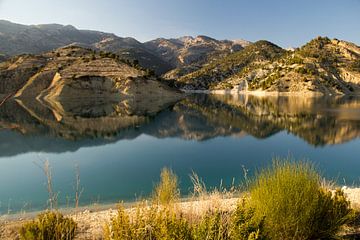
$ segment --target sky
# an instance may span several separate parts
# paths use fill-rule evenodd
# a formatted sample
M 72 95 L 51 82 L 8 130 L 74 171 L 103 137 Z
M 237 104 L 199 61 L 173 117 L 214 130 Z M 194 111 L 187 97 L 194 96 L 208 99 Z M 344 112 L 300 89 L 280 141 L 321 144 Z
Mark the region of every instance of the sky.
M 189 35 L 206 35 L 218 39 L 242 39 L 253 41 L 264 39 L 271 41 L 283 47 L 297 47 L 318 36 L 326 36 L 350 41 L 360 45 L 360 0 L 234 0 L 0 0 L 0 19 L 8 20 L 14 22 L 24 24 L 38 24 L 51 23 L 70 24 L 81 29 L 88 29 L 114 33 L 122 37 L 133 37 L 141 41 L 146 41 L 160 37 L 168 38 Z

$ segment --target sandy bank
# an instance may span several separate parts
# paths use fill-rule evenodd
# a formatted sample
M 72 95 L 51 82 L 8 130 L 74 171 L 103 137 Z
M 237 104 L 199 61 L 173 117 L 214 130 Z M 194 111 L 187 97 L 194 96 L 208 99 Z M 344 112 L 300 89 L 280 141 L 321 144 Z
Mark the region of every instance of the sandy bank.
M 182 89 L 183 92 L 188 93 L 201 93 L 205 94 L 226 95 L 243 95 L 264 96 L 294 96 L 315 97 L 319 97 L 324 95 L 323 93 L 319 92 L 313 92 L 309 91 L 301 92 L 288 92 L 268 91 L 263 91 L 259 90 L 251 91 L 247 91 L 227 90 L 186 90 Z
M 65 211 L 64 213 L 68 216 L 73 218 L 78 223 L 78 230 L 77 239 L 102 239 L 103 228 L 105 224 L 109 222 L 113 216 L 117 214 L 116 205 L 107 205 L 110 207 L 104 210 L 104 205 L 100 210 L 90 207 L 81 209 L 71 213 Z M 239 198 L 225 198 L 220 195 L 214 195 L 207 198 L 196 200 L 179 202 L 177 205 L 184 213 L 200 214 L 209 209 L 219 208 L 226 210 L 230 210 L 234 208 Z M 18 229 L 26 220 L 20 217 L 18 219 L 8 218 L 5 216 L 0 217 L 0 239 L 5 240 L 16 239 Z M 360 188 L 354 188 L 342 187 L 343 190 L 354 208 L 359 209 L 360 207 Z M 132 212 L 135 211 L 134 205 L 127 205 L 126 211 Z

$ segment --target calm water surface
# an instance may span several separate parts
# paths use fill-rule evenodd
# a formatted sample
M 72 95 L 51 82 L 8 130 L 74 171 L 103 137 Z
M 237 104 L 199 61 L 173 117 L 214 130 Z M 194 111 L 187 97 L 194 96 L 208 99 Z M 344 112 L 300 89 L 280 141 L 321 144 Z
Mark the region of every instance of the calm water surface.
M 163 167 L 171 167 L 180 178 L 182 195 L 187 195 L 191 189 L 189 175 L 193 170 L 202 178 L 208 186 L 218 186 L 222 179 L 223 185 L 230 185 L 234 178 L 238 183 L 243 177 L 243 166 L 248 169 L 250 174 L 270 163 L 272 158 L 277 156 L 284 157 L 290 155 L 297 159 L 305 158 L 317 164 L 327 179 L 335 179 L 339 184 L 358 185 L 360 178 L 360 99 L 348 98 L 253 97 L 249 96 L 217 96 L 195 95 L 174 103 L 149 102 L 145 104 L 137 101 L 128 102 L 109 102 L 102 100 L 71 101 L 49 104 L 40 103 L 36 101 L 10 101 L 0 108 L 0 214 L 43 209 L 47 202 L 46 179 L 39 165 L 45 160 L 49 160 L 52 169 L 54 188 L 59 194 L 59 206 L 74 205 L 75 166 L 79 166 L 83 191 L 80 204 L 85 205 L 95 203 L 112 203 L 120 200 L 129 201 L 148 196 Z

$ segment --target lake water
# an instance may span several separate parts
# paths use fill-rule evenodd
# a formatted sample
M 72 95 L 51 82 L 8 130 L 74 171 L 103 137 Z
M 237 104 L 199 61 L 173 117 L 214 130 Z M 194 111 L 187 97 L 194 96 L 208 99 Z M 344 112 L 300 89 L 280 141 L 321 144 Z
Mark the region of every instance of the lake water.
M 39 166 L 45 159 L 49 161 L 52 169 L 54 189 L 59 193 L 59 204 L 62 208 L 67 205 L 73 206 L 76 165 L 80 170 L 81 185 L 84 190 L 80 200 L 81 205 L 96 203 L 112 203 L 120 201 L 131 201 L 148 196 L 159 177 L 160 170 L 164 167 L 170 167 L 180 178 L 182 195 L 187 195 L 191 189 L 189 174 L 193 171 L 197 173 L 209 187 L 217 187 L 222 180 L 223 185 L 230 185 L 235 177 L 235 182 L 240 182 L 243 178 L 243 168 L 248 169 L 250 175 L 259 169 L 271 163 L 273 157 L 286 157 L 290 155 L 296 159 L 308 159 L 316 164 L 327 179 L 335 179 L 339 184 L 358 185 L 360 178 L 360 99 L 347 97 L 326 98 L 276 97 L 233 96 L 220 96 L 194 95 L 174 103 L 158 104 L 149 102 L 145 104 L 136 101 L 110 102 L 103 100 L 70 101 L 61 103 L 45 104 L 35 101 L 11 101 L 0 107 L 0 214 L 44 209 L 47 205 L 46 177 Z

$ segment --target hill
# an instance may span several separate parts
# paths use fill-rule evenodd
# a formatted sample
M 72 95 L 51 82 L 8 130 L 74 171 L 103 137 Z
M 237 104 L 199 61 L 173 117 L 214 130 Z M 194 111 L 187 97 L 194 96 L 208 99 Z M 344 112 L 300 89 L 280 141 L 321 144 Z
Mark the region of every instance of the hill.
M 187 36 L 174 39 L 168 39 L 160 38 L 144 43 L 147 48 L 165 61 L 171 64 L 173 69 L 165 74 L 164 77 L 168 79 L 177 78 L 191 72 L 198 70 L 204 64 L 226 56 L 231 53 L 242 50 L 244 46 L 250 45 L 250 42 L 243 40 L 218 40 L 205 36 L 200 36 L 195 37 Z
M 10 56 L 14 56 L 20 54 L 39 54 L 69 45 L 79 46 L 99 51 L 103 51 L 115 53 L 125 59 L 138 62 L 142 67 L 150 69 L 158 75 L 162 75 L 171 70 L 178 68 L 193 69 L 195 64 L 197 70 L 204 63 L 218 55 L 223 56 L 233 51 L 239 50 L 250 42 L 239 40 L 234 41 L 222 40 L 224 41 L 216 40 L 206 36 L 190 37 L 183 37 L 176 39 L 157 39 L 144 43 L 142 43 L 133 38 L 127 37 L 123 38 L 110 33 L 86 30 L 80 30 L 70 25 L 51 24 L 33 25 L 22 25 L 3 20 L 0 20 L 0 52 Z
M 116 99 L 131 98 L 141 94 L 143 100 L 153 97 L 155 99 L 161 96 L 166 99 L 167 97 L 171 98 L 180 95 L 176 92 L 157 80 L 157 79 L 135 63 L 121 59 L 119 56 L 111 53 L 99 53 L 92 50 L 74 46 L 69 46 L 39 55 L 33 55 L 25 54 L 14 57 L 7 61 L 0 63 L 0 93 L 7 96 L 12 95 L 17 98 L 38 99 L 43 99 L 48 101 L 61 99 L 90 98 Z
M 293 93 L 352 94 L 360 94 L 360 47 L 348 42 L 335 39 L 331 40 L 325 37 L 319 37 L 314 39 L 302 47 L 294 50 L 285 50 L 267 41 L 259 41 L 247 47 L 243 50 L 232 54 L 206 65 L 194 72 L 188 74 L 176 80 L 175 85 L 184 89 L 193 90 L 225 90 L 233 92 L 246 91 L 287 92 Z

